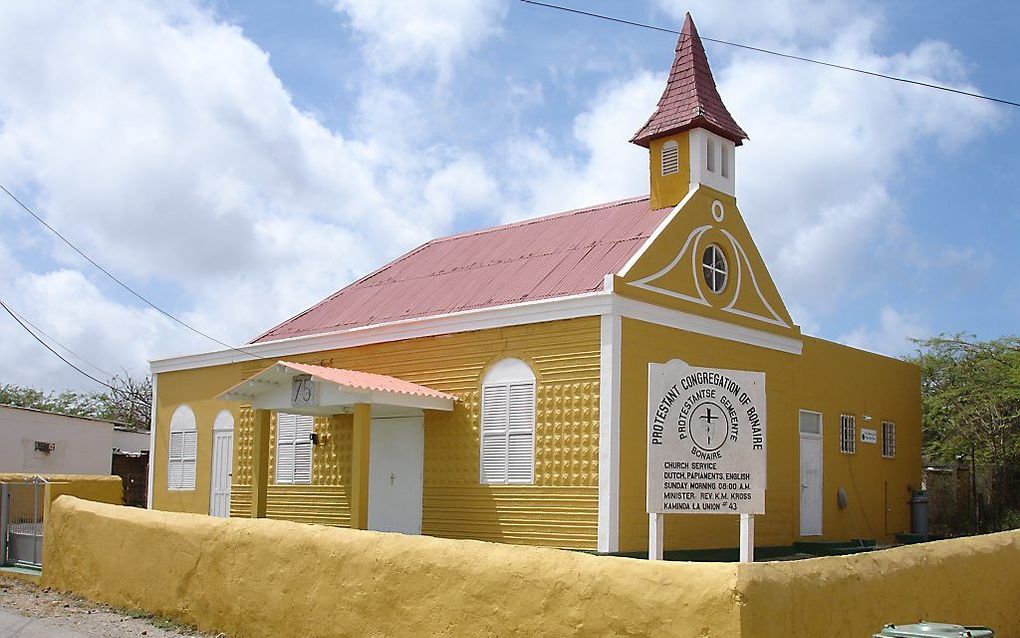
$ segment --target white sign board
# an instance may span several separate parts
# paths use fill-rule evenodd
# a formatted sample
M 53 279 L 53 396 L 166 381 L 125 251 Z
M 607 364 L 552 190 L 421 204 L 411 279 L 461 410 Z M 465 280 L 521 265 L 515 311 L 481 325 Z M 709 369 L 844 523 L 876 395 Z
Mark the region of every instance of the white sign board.
M 864 443 L 868 443 L 872 444 L 877 443 L 877 430 L 871 429 L 862 428 L 861 433 L 861 441 Z
M 652 513 L 713 514 L 764 514 L 767 470 L 766 443 L 766 422 L 765 373 L 692 367 L 678 359 L 664 364 L 649 364 L 648 461 L 647 512 Z

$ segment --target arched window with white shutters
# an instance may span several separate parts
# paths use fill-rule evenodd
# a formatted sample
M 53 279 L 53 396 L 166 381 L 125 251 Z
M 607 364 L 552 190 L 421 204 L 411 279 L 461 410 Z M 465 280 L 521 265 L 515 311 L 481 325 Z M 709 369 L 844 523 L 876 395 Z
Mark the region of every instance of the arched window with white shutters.
M 492 484 L 525 484 L 534 482 L 535 451 L 536 378 L 530 367 L 519 359 L 508 358 L 498 362 L 489 369 L 482 382 L 480 482 Z
M 194 490 L 196 478 L 197 444 L 197 429 L 195 416 L 193 410 L 188 405 L 180 405 L 171 416 L 168 461 L 168 490 Z
M 312 435 L 314 428 L 314 417 L 307 415 L 299 415 L 279 412 L 276 419 L 276 463 L 275 484 L 310 484 L 312 471 Z

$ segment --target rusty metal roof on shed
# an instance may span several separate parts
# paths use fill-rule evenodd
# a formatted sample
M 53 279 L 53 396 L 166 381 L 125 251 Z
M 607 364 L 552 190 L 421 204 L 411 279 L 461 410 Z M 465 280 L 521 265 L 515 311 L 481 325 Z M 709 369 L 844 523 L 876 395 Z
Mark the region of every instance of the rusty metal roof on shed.
M 252 343 L 325 333 L 390 322 L 591 292 L 601 289 L 606 274 L 618 272 L 672 209 L 651 209 L 647 197 L 619 201 L 433 240 L 415 249 L 254 339 Z

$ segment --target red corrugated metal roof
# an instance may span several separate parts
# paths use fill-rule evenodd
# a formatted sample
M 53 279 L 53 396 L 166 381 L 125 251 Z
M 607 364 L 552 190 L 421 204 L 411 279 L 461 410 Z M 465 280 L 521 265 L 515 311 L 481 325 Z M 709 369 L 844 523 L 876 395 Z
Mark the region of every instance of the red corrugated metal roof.
M 390 376 L 359 371 L 283 361 L 278 361 L 279 364 L 302 373 L 311 375 L 320 379 L 358 390 L 388 392 L 456 401 L 456 396 Z
M 704 48 L 691 17 L 688 12 L 675 51 L 675 59 L 664 91 L 653 114 L 641 129 L 632 137 L 631 142 L 646 147 L 653 138 L 696 127 L 702 127 L 739 144 L 748 136 L 735 121 L 723 103 L 715 84 Z
M 253 343 L 329 332 L 394 321 L 591 292 L 601 289 L 606 274 L 617 272 L 638 249 L 672 209 L 651 210 L 648 197 L 620 201 L 434 240 L 399 258 L 255 339 Z

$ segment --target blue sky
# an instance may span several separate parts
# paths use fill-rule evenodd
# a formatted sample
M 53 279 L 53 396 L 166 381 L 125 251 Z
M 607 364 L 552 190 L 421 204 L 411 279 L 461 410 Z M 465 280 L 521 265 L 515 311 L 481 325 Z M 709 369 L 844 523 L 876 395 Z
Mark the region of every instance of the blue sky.
M 0 24 L 0 176 L 3 182 L 97 259 L 153 300 L 222 340 L 239 344 L 430 237 L 647 192 L 646 154 L 626 141 L 653 109 L 671 62 L 675 37 L 503 0 L 281 2 L 115 2 L 43 2 L 14 5 Z M 908 338 L 961 330 L 987 337 L 1015 333 L 1020 310 L 1019 256 L 1020 202 L 1020 110 L 706 43 L 723 99 L 751 139 L 737 153 L 738 203 L 792 312 L 806 332 L 891 354 L 910 351 Z M 676 28 L 690 9 L 702 34 L 1020 100 L 1018 74 L 1010 62 L 1020 27 L 1020 9 L 1013 3 L 886 3 L 774 0 L 758 3 L 571 0 L 579 8 Z M 0 205 L 0 297 L 65 345 L 106 371 L 142 373 L 149 358 L 214 349 L 120 291 L 5 201 Z M 58 388 L 87 386 L 9 321 L 0 321 L 0 380 Z

